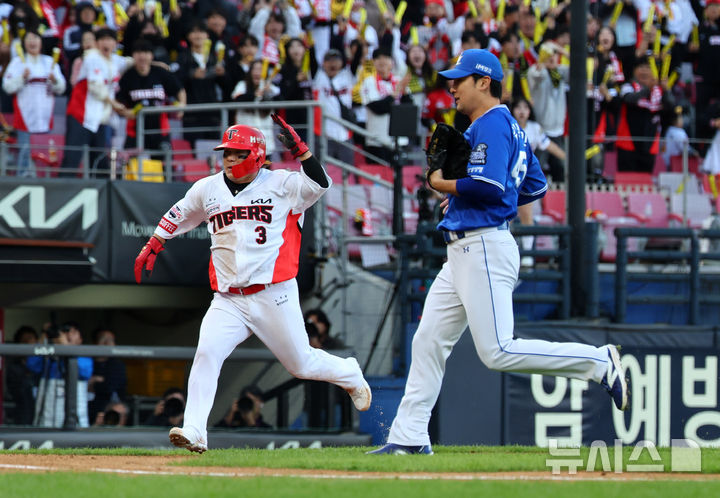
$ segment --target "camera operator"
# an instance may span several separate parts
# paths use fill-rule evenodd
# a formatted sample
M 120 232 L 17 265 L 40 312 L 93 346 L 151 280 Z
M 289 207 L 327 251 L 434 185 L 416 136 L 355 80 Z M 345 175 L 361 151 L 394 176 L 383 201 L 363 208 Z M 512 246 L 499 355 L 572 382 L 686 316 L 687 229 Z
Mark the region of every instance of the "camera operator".
M 59 428 L 63 426 L 65 415 L 65 376 L 67 369 L 66 359 L 52 356 L 32 356 L 27 359 L 27 368 L 40 376 L 34 425 Z M 93 359 L 88 357 L 78 357 L 77 415 L 79 427 L 89 427 L 88 412 L 87 385 L 93 369 Z M 82 345 L 82 337 L 78 324 L 74 322 L 67 322 L 59 328 L 53 324 L 45 324 L 43 328 L 42 342 L 46 344 L 69 345 Z

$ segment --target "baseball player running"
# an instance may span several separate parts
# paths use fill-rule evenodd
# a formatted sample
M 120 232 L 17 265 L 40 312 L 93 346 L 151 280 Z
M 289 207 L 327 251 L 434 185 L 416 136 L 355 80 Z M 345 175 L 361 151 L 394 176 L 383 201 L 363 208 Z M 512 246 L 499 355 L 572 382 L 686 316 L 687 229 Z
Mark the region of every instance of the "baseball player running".
M 347 390 L 357 410 L 366 411 L 371 405 L 371 391 L 355 358 L 342 359 L 310 346 L 304 325 L 295 277 L 297 273 L 303 212 L 315 203 L 332 184 L 322 166 L 292 128 L 280 116 L 272 115 L 282 131 L 278 137 L 302 164 L 301 172 L 262 169 L 266 156 L 265 136 L 256 128 L 242 125 L 232 126 L 225 131 L 222 143 L 214 149 L 223 151 L 223 171 L 200 180 L 162 217 L 154 234 L 142 249 L 135 262 L 135 278 L 140 283 L 143 268 L 151 272 L 157 256 L 163 250 L 165 241 L 188 231 L 205 222 L 211 237 L 210 282 L 215 294 L 201 325 L 198 344 L 188 381 L 188 394 L 183 427 L 173 427 L 168 435 L 172 444 L 200 454 L 207 450 L 207 421 L 216 392 L 218 378 L 223 362 L 235 348 L 252 334 L 256 334 L 292 375 L 300 378 L 329 381 Z
M 516 216 L 517 207 L 543 197 L 547 184 L 523 131 L 504 105 L 500 105 L 502 70 L 499 60 L 487 50 L 471 49 L 463 52 L 455 67 L 439 74 L 453 81 L 451 90 L 458 110 L 470 117 L 472 123 L 464 135 L 471 149 L 464 179 L 447 180 L 441 168 L 428 174 L 428 181 L 433 189 L 449 195 L 446 215 L 439 225 L 447 245 L 447 260 L 430 288 L 424 307 L 422 317 L 412 343 L 412 359 L 405 391 L 385 446 L 371 452 L 377 454 L 432 454 L 428 430 L 429 419 L 440 390 L 446 359 L 468 324 L 480 359 L 490 368 L 496 370 L 557 375 L 599 382 L 606 388 L 618 409 L 625 410 L 628 403 L 628 388 L 617 348 L 611 345 L 597 347 L 574 343 L 561 343 L 513 338 L 512 293 L 518 277 L 519 259 L 517 244 L 508 230 L 508 222 Z

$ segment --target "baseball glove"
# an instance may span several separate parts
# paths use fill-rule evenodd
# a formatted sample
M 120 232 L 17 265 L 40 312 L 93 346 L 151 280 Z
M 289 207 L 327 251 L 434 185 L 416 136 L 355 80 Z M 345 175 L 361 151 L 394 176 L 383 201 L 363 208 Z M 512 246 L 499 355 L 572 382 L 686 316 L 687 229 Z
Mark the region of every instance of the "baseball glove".
M 428 166 L 426 177 L 429 178 L 430 174 L 436 170 L 441 169 L 443 173 L 443 178 L 448 179 L 459 179 L 467 176 L 467 166 L 470 155 L 471 149 L 469 145 L 462 134 L 453 127 L 443 123 L 439 123 L 436 128 L 431 138 L 426 154 Z

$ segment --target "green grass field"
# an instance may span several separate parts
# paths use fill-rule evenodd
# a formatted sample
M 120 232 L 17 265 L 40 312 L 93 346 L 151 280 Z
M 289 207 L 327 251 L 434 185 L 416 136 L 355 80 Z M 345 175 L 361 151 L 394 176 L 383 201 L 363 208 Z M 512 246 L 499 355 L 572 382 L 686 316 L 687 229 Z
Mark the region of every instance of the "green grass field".
M 366 448 L 339 448 L 268 450 L 246 449 L 212 450 L 200 456 L 183 451 L 162 451 L 119 449 L 67 449 L 0 452 L 5 463 L 12 454 L 65 455 L 96 455 L 99 467 L 103 455 L 141 456 L 188 455 L 188 459 L 170 464 L 174 466 L 211 467 L 335 470 L 336 471 L 402 473 L 401 477 L 384 479 L 355 477 L 333 478 L 321 474 L 314 478 L 291 477 L 260 477 L 244 478 L 211 476 L 121 475 L 106 473 L 56 472 L 52 473 L 0 473 L 0 497 L 67 497 L 203 496 L 229 496 L 241 493 L 248 496 L 347 497 L 395 496 L 436 497 L 452 494 L 456 497 L 473 496 L 555 498 L 567 496 L 577 498 L 624 496 L 631 497 L 720 496 L 720 481 L 682 481 L 684 474 L 671 473 L 672 480 L 627 481 L 634 473 L 594 475 L 595 481 L 461 480 L 442 479 L 442 473 L 472 473 L 537 471 L 552 475 L 546 461 L 550 457 L 547 449 L 531 447 L 449 447 L 437 446 L 435 456 L 365 456 Z M 702 474 L 720 474 L 720 449 L 702 449 Z M 646 450 L 637 461 L 630 461 L 632 448 L 623 448 L 624 470 L 628 464 L 655 464 Z M 664 466 L 669 470 L 670 449 L 660 448 L 659 454 Z M 586 464 L 589 448 L 582 448 L 582 459 Z M 613 450 L 608 448 L 609 459 L 613 467 L 615 460 Z M 408 479 L 413 473 L 437 473 L 429 478 L 423 474 Z

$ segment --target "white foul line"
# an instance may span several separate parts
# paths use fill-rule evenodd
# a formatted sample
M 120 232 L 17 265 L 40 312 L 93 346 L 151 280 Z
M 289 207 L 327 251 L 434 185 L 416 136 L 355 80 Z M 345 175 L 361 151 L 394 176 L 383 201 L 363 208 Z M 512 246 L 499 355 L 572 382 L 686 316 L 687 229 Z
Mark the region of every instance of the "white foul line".
M 88 472 L 95 472 L 115 474 L 138 475 L 169 476 L 186 475 L 208 477 L 241 477 L 245 478 L 266 477 L 279 477 L 313 479 L 338 479 L 353 480 L 376 479 L 422 480 L 489 481 L 601 481 L 606 482 L 615 480 L 602 476 L 556 475 L 551 474 L 543 475 L 535 475 L 519 474 L 513 475 L 503 474 L 499 475 L 487 474 L 409 474 L 405 473 L 397 474 L 390 473 L 386 475 L 371 473 L 367 475 L 357 474 L 296 474 L 276 472 L 272 473 L 259 473 L 242 471 L 232 472 L 212 472 L 191 470 L 189 474 L 185 473 L 166 471 L 131 469 L 97 468 L 91 468 L 79 470 L 48 466 L 9 464 L 0 464 L 0 468 L 19 470 L 54 471 L 69 471 L 81 473 Z M 651 477 L 624 474 L 622 480 L 629 481 L 659 481 Z M 662 479 L 666 481 L 674 480 L 687 481 L 682 479 Z

